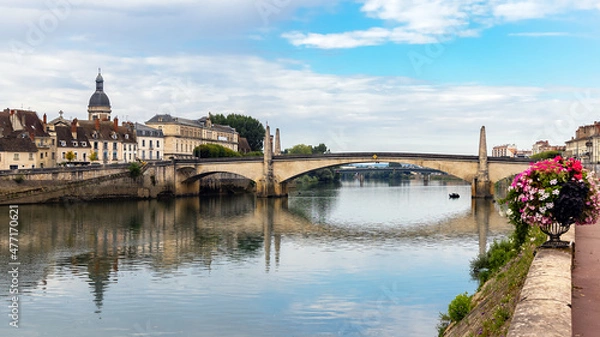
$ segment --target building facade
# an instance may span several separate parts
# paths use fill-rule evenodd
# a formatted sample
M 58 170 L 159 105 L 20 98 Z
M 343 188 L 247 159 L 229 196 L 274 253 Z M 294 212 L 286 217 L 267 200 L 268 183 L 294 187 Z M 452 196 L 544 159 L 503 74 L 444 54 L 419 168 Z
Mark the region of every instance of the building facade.
M 238 151 L 239 141 L 239 134 L 232 127 L 212 124 L 209 118 L 205 117 L 196 120 L 174 117 L 168 114 L 163 115 L 156 115 L 145 123 L 148 126 L 161 130 L 164 136 L 164 159 L 177 158 L 189 158 L 193 157 L 193 151 L 195 147 L 205 144 L 216 144 L 221 145 L 234 151 Z
M 494 146 L 492 150 L 492 157 L 516 157 L 517 153 L 517 149 L 516 145 L 512 144 L 503 144 L 505 145 Z
M 594 124 L 581 126 L 576 130 L 575 137 L 573 137 L 569 140 L 565 142 L 565 156 L 569 157 L 573 157 L 580 160 L 585 164 L 596 164 L 600 163 L 600 122 L 594 122 Z
M 150 127 L 139 123 L 135 123 L 134 128 L 137 139 L 137 158 L 144 161 L 153 160 L 163 160 L 164 136 L 162 130 Z
M 551 146 L 547 140 L 539 140 L 533 145 L 532 149 L 532 153 L 534 154 L 538 154 L 543 152 L 552 151 L 565 151 L 565 146 L 552 145 Z
M 54 164 L 52 155 L 54 152 L 55 143 L 52 137 L 48 132 L 44 114 L 44 121 L 40 120 L 36 112 L 34 111 L 18 109 L 6 109 L 0 112 L 0 139 L 3 139 L 3 148 L 6 150 L 15 149 L 14 156 L 5 156 L 4 160 L 7 164 L 2 167 L 35 168 L 52 167 Z M 31 151 L 31 147 L 24 144 L 28 142 L 36 148 L 35 155 L 35 160 L 30 160 Z M 17 161 L 13 164 L 6 162 L 11 158 Z M 20 155 L 15 155 L 21 151 L 27 150 L 26 156 L 22 151 Z M 28 159 L 24 161 L 22 159 L 25 155 Z M 9 145 L 14 142 L 13 146 Z

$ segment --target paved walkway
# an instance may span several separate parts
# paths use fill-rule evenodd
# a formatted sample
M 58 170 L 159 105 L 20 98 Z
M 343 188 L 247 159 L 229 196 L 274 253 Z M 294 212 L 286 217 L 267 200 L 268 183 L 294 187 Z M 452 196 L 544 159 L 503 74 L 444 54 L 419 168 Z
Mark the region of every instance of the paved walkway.
M 573 337 L 595 337 L 600 336 L 600 222 L 590 226 L 577 226 L 575 233 L 575 245 L 574 268 L 572 272 L 572 309 Z

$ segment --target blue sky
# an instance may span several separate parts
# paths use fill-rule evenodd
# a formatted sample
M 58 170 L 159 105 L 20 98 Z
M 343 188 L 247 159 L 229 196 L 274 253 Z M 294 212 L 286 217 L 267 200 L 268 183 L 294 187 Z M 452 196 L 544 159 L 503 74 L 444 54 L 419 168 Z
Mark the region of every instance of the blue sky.
M 172 0 L 108 0 L 96 3 L 80 0 L 0 1 L 0 10 L 5 13 L 0 38 L 4 48 L 0 53 L 0 103 L 5 107 L 30 108 L 54 118 L 61 109 L 67 117 L 85 118 L 89 97 L 93 92 L 97 67 L 101 67 L 115 117 L 142 122 L 161 112 L 194 119 L 212 113 L 243 113 L 281 129 L 283 148 L 300 143 L 312 144 L 325 143 L 334 151 L 396 151 L 477 154 L 479 127 L 486 125 L 489 151 L 493 145 L 512 143 L 525 150 L 542 138 L 558 145 L 571 138 L 578 126 L 595 122 L 600 105 L 600 1 L 582 0 L 452 0 L 448 1 L 368 0 L 344 1 L 300 0 Z

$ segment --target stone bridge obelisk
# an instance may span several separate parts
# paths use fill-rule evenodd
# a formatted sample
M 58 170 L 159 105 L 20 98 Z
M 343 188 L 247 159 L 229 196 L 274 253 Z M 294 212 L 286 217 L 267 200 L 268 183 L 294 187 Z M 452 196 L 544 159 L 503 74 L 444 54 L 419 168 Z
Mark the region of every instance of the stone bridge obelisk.
M 492 184 L 489 178 L 488 162 L 487 157 L 487 148 L 486 139 L 485 126 L 482 126 L 480 131 L 479 150 L 479 157 L 478 170 L 476 175 L 472 183 L 472 198 L 493 198 L 492 189 Z
M 275 145 L 273 142 L 270 132 L 270 127 L 267 125 L 265 129 L 265 135 L 263 143 L 263 149 L 264 153 L 263 162 L 263 178 L 257 182 L 256 191 L 258 197 L 268 198 L 269 197 L 287 197 L 287 183 L 278 182 L 273 172 L 273 155 L 281 155 L 280 134 L 278 128 L 276 131 Z M 275 147 L 275 153 L 273 152 Z

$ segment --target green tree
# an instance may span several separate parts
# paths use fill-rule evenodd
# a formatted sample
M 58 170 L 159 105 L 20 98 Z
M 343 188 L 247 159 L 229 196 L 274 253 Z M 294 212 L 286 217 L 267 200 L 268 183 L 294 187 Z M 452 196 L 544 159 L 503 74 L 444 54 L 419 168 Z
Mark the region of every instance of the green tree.
M 312 153 L 315 154 L 323 154 L 329 151 L 329 150 L 327 147 L 324 143 L 320 143 L 318 146 L 314 147 L 312 147 Z
M 285 153 L 289 154 L 304 155 L 309 155 L 313 153 L 313 149 L 311 145 L 299 144 L 298 144 L 290 148 L 285 150 Z
M 196 157 L 205 158 L 230 157 L 240 157 L 241 155 L 240 153 L 227 148 L 217 144 L 205 144 L 195 147 L 192 154 Z
M 563 152 L 559 151 L 551 150 L 553 151 L 549 151 L 541 152 L 531 156 L 530 158 L 534 160 L 539 160 L 550 159 L 554 158 L 559 155 L 562 155 L 562 153 Z
M 263 141 L 265 134 L 265 128 L 260 122 L 260 121 L 252 117 L 239 114 L 230 114 L 226 116 L 219 114 L 214 115 L 209 113 L 209 117 L 212 123 L 222 125 L 226 125 L 235 128 L 241 137 L 246 138 L 253 152 L 254 151 L 260 151 L 263 147 Z
M 90 153 L 89 160 L 93 162 L 98 160 L 98 153 L 94 151 L 91 151 Z
M 70 162 L 74 160 L 75 159 L 75 155 L 73 151 L 69 151 L 65 154 L 65 158 Z

